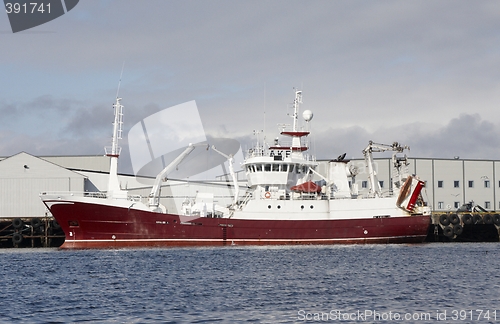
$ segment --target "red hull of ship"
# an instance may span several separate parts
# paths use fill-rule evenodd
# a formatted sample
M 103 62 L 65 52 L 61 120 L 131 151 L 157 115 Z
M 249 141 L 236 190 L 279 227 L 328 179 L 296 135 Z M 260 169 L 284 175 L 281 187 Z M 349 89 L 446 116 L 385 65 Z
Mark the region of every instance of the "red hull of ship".
M 430 222 L 430 216 L 411 216 L 380 218 L 337 220 L 248 220 L 221 218 L 196 218 L 115 207 L 111 206 L 75 202 L 70 204 L 53 204 L 50 210 L 66 234 L 66 241 L 60 248 L 74 248 L 78 249 L 91 248 L 153 247 L 174 246 L 208 246 L 239 245 L 337 244 L 402 243 L 414 243 L 421 242 L 425 239 Z

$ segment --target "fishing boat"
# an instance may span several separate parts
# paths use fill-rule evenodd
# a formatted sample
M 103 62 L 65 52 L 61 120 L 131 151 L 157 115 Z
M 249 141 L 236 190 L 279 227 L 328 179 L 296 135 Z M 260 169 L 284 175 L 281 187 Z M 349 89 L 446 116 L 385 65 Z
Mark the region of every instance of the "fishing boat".
M 229 205 L 221 206 L 215 202 L 213 192 L 200 193 L 184 201 L 179 211 L 171 212 L 161 203 L 161 190 L 168 173 L 174 170 L 199 144 L 191 144 L 158 174 L 148 197 L 132 197 L 120 188 L 117 173 L 123 109 L 118 97 L 114 105 L 115 115 L 112 146 L 107 154 L 110 158 L 108 192 L 88 193 L 41 193 L 40 198 L 64 231 L 66 238 L 61 248 L 113 248 L 136 247 L 188 246 L 260 245 L 408 243 L 424 242 L 431 220 L 431 210 L 422 194 L 426 182 L 408 172 L 408 160 L 403 153 L 408 147 L 395 142 L 389 145 L 370 142 L 363 151 L 369 187 L 368 192 L 360 193 L 355 179 L 361 171 L 342 155 L 327 162 L 326 172 L 319 172 L 319 163 L 308 151 L 309 123 L 314 115 L 307 109 L 302 114 L 304 126 L 299 125 L 299 109 L 302 102 L 302 91 L 294 90 L 292 124 L 280 126 L 281 138 L 276 138 L 271 145 L 259 140 L 252 148 L 247 150 L 242 166 L 247 178 L 246 192 L 240 192 L 233 166 L 234 158 L 211 145 L 211 149 L 227 158 L 234 186 L 234 198 Z M 392 177 L 390 190 L 383 191 L 378 180 L 372 153 L 392 151 Z

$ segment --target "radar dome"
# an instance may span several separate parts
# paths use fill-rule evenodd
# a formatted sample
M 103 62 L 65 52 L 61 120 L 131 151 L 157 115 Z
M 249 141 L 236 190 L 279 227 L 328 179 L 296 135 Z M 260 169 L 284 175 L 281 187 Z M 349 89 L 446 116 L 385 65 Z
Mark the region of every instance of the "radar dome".
M 305 110 L 303 113 L 303 117 L 306 122 L 310 122 L 308 121 L 312 120 L 313 116 L 313 112 L 310 110 Z

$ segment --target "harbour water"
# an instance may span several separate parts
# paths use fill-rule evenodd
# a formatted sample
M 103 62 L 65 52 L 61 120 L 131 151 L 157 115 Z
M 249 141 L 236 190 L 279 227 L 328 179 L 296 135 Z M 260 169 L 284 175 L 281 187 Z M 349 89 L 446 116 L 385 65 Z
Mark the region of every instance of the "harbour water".
M 416 245 L 379 245 L 256 247 L 184 248 L 120 250 L 90 250 L 66 251 L 55 249 L 0 249 L 0 285 L 2 292 L 0 307 L 0 323 L 58 323 L 81 322 L 116 323 L 301 323 L 328 322 L 356 323 L 393 322 L 416 323 L 500 323 L 500 245 L 496 243 L 452 244 L 433 243 Z

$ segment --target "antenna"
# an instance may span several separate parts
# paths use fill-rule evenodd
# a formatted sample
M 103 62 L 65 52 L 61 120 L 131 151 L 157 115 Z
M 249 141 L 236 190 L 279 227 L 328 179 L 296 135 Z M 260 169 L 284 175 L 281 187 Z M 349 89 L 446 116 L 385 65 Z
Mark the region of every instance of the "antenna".
M 263 139 L 263 147 L 265 146 L 266 136 L 266 92 L 267 86 L 265 81 L 264 86 L 264 110 L 263 114 L 264 120 Z
M 124 68 L 125 61 L 123 61 L 122 68 L 119 80 L 118 87 L 117 91 L 116 98 L 118 98 L 119 91 L 122 77 Z

